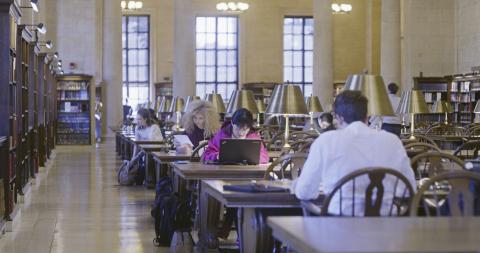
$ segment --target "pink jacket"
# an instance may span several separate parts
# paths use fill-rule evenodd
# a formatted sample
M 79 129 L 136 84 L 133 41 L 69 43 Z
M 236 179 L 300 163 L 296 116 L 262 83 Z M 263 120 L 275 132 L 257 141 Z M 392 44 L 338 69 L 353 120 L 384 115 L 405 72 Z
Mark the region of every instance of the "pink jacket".
M 220 151 L 220 141 L 223 139 L 227 139 L 232 138 L 232 125 L 228 123 L 228 125 L 220 129 L 209 142 L 207 147 L 203 154 L 202 161 L 214 161 L 218 160 L 217 158 Z M 260 164 L 264 164 L 269 162 L 269 158 L 268 153 L 263 144 L 262 143 L 260 151 Z M 247 134 L 247 139 L 261 139 L 260 135 L 252 130 Z

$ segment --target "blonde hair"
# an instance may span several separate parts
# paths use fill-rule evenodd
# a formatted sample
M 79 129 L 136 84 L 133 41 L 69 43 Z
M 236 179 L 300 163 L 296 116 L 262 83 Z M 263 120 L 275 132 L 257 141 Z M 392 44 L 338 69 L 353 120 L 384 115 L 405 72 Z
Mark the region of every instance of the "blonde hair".
M 219 115 L 211 103 L 207 101 L 199 100 L 195 100 L 188 105 L 187 112 L 183 115 L 182 119 L 182 123 L 183 127 L 188 133 L 192 133 L 195 127 L 193 119 L 194 115 L 201 114 L 204 118 L 204 137 L 208 138 L 212 136 L 217 132 L 220 127 L 220 120 Z

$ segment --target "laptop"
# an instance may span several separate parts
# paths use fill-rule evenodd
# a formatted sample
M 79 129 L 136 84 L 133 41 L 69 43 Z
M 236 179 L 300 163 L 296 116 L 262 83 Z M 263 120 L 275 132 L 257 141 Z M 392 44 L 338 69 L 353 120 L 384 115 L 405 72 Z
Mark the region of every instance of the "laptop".
M 253 139 L 221 139 L 220 143 L 219 164 L 240 164 L 257 165 L 259 164 L 260 156 L 261 140 Z

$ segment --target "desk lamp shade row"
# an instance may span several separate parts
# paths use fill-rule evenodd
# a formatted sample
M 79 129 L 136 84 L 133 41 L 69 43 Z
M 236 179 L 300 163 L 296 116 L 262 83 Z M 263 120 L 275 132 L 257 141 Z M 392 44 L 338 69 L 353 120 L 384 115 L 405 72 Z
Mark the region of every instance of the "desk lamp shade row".
M 211 102 L 214 107 L 218 113 L 224 113 L 226 112 L 225 105 L 223 101 L 223 99 L 220 94 L 213 93 L 211 94 L 206 94 L 204 98 L 204 100 Z
M 435 101 L 432 107 L 432 113 L 452 113 L 453 111 L 453 110 L 450 104 L 446 101 Z
M 311 96 L 307 98 L 307 103 L 306 101 L 308 112 L 311 113 L 315 113 L 322 112 L 324 111 L 319 100 L 318 96 L 315 96 L 311 95 Z
M 185 103 L 183 112 L 187 112 L 188 110 L 189 105 L 194 101 L 196 100 L 200 100 L 200 97 L 196 96 L 189 96 L 185 97 Z
M 168 112 L 172 113 L 181 112 L 184 110 L 184 102 L 183 98 L 179 97 L 174 97 L 170 106 L 168 110 Z
M 361 91 L 363 95 L 367 97 L 368 101 L 368 116 L 390 116 L 395 115 L 391 105 L 385 86 L 384 82 L 382 77 L 377 75 L 361 74 L 356 75 L 351 75 L 349 76 L 345 85 L 345 90 L 354 90 Z
M 265 113 L 270 114 L 284 115 L 297 116 L 303 116 L 309 113 L 303 97 L 300 87 L 296 85 L 290 84 L 286 84 L 284 85 L 276 85 L 272 94 L 270 102 L 265 112 Z
M 398 114 L 415 114 L 430 113 L 430 112 L 427 105 L 422 91 L 418 90 L 409 90 L 403 92 L 401 98 L 399 105 L 396 112 Z
M 252 114 L 256 114 L 260 113 L 255 102 L 254 96 L 252 91 L 248 90 L 236 90 L 231 95 L 227 109 L 227 114 L 232 114 L 237 110 L 243 108 L 249 110 Z

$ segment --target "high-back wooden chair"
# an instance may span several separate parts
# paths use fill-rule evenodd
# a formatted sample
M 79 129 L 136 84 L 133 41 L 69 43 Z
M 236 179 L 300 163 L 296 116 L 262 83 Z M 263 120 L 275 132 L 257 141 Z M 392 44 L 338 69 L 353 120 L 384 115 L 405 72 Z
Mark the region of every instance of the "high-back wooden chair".
M 450 125 L 440 124 L 435 126 L 434 126 L 429 129 L 425 132 L 425 135 L 449 135 L 458 136 L 467 135 L 465 128 L 458 126 Z
M 411 143 L 404 146 L 408 156 L 411 158 L 419 154 L 431 151 L 437 152 L 441 152 L 441 151 L 438 147 L 428 143 L 416 142 L 412 143 Z
M 410 160 L 411 166 L 415 173 L 417 179 L 420 180 L 424 178 L 430 178 L 439 174 L 443 172 L 450 171 L 459 171 L 465 169 L 465 162 L 461 159 L 453 155 L 441 152 L 430 151 L 417 155 Z
M 398 216 L 407 214 L 414 191 L 412 186 L 406 177 L 399 172 L 395 170 L 384 168 L 366 168 L 352 172 L 339 180 L 325 198 L 321 208 L 309 201 L 301 202 L 304 209 L 304 215 L 317 215 L 326 216 L 330 215 L 343 216 Z M 336 206 L 331 208 L 332 202 L 335 202 Z
M 290 153 L 282 156 L 273 161 L 270 165 L 265 172 L 264 177 L 265 180 L 288 179 L 296 179 L 300 174 L 302 168 L 308 156 L 306 153 L 301 153 Z
M 477 158 L 479 153 L 480 147 L 480 140 L 471 140 L 466 142 L 460 146 L 454 151 L 453 155 L 454 155 L 462 159 L 472 159 Z
M 480 216 L 480 175 L 466 171 L 455 171 L 437 175 L 424 182 L 413 199 L 410 214 L 412 216 L 416 216 L 423 211 L 424 215 L 429 216 Z
M 405 138 L 401 140 L 403 144 L 406 145 L 413 143 L 421 142 L 422 143 L 427 143 L 432 145 L 438 147 L 437 143 L 430 138 L 424 135 L 416 134 L 414 135 L 415 139 L 410 139 L 410 136 L 405 136 Z

